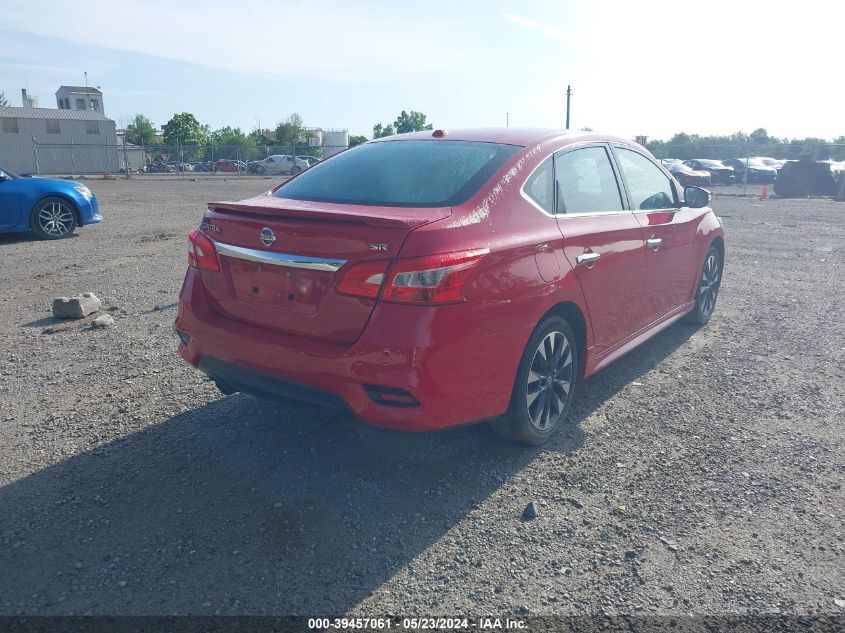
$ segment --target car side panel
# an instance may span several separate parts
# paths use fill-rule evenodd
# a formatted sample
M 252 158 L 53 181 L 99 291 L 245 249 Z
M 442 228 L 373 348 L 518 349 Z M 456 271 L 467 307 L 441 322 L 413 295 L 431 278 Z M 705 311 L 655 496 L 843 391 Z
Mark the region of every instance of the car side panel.
M 21 202 L 21 197 L 17 178 L 0 182 L 0 229 L 13 230 L 20 227 L 22 211 Z

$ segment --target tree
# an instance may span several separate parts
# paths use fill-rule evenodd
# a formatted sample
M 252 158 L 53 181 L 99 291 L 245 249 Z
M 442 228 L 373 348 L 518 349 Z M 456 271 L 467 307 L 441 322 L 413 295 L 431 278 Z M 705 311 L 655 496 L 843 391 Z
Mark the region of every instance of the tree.
M 200 146 L 206 145 L 208 139 L 206 130 L 192 114 L 184 112 L 179 114 L 175 114 L 163 127 L 163 137 L 165 144 L 182 147 L 182 153 L 178 156 L 182 160 L 195 160 L 203 156 L 206 148 Z
M 432 130 L 432 124 L 426 125 L 426 115 L 417 111 L 412 111 L 409 113 L 403 110 L 394 123 L 396 131 L 399 134 L 424 130 Z
M 136 114 L 131 122 L 127 125 L 126 130 L 125 138 L 127 142 L 137 145 L 150 145 L 157 142 L 156 131 L 151 121 L 141 114 Z
M 373 126 L 373 138 L 380 138 L 395 135 L 396 133 L 393 124 L 388 124 L 383 127 L 381 123 L 377 123 L 377 124 Z
M 287 117 L 284 121 L 279 123 L 275 131 L 275 141 L 277 145 L 288 146 L 303 145 L 307 145 L 307 134 L 302 117 L 295 112 Z
M 256 158 L 258 153 L 255 148 L 255 141 L 249 136 L 243 133 L 240 128 L 234 128 L 226 126 L 210 133 L 210 140 L 216 147 L 215 156 L 221 158 L 250 160 Z
M 205 130 L 193 114 L 184 112 L 180 114 L 176 114 L 163 126 L 163 138 L 165 143 L 169 145 L 204 145 L 207 141 L 207 136 Z
M 351 147 L 364 143 L 368 141 L 367 137 L 363 135 L 349 135 L 349 147 Z
M 0 92 L 0 107 L 4 107 L 9 105 L 9 102 L 6 100 L 3 92 Z

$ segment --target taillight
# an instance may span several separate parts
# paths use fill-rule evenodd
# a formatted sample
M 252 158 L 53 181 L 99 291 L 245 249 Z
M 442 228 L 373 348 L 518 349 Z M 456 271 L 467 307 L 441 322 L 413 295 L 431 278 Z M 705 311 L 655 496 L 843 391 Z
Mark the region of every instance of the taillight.
M 384 260 L 364 262 L 354 265 L 346 271 L 337 286 L 337 292 L 342 294 L 367 298 L 375 298 L 378 294 L 389 262 Z
M 465 301 L 463 294 L 463 286 L 472 271 L 489 252 L 489 248 L 450 253 L 425 257 L 396 260 L 390 271 L 382 297 L 384 301 L 430 305 L 437 304 L 459 303 Z
M 188 250 L 189 266 L 196 268 L 217 272 L 220 270 L 219 264 L 213 242 L 205 235 L 196 228 L 189 233 L 188 240 Z

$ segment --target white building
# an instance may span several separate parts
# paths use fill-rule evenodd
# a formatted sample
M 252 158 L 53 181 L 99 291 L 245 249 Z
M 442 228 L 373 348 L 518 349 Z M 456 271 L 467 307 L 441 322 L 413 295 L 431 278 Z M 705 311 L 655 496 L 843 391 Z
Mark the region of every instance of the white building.
M 87 110 L 11 107 L 0 107 L 0 167 L 17 173 L 46 174 L 89 174 L 117 172 L 122 162 L 116 142 L 115 123 L 98 112 Z
M 57 90 L 56 94 L 57 108 L 65 110 L 90 110 L 104 115 L 102 92 L 97 88 L 74 86 L 67 86 L 63 85 Z

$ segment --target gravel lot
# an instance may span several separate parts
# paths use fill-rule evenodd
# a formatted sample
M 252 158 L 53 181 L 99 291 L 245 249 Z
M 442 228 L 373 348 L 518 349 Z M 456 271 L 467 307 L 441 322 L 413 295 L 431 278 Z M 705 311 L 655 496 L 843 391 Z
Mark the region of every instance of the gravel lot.
M 374 431 L 336 414 L 239 395 L 225 397 L 178 358 L 172 324 L 186 260 L 185 233 L 198 223 L 208 199 L 239 199 L 271 187 L 270 179 L 90 181 L 107 219 L 103 225 L 83 229 L 75 239 L 49 243 L 22 236 L 0 236 L 0 447 L 0 614 L 238 614 L 361 615 L 653 613 L 842 613 L 845 588 L 845 205 L 826 200 L 761 200 L 719 194 L 713 205 L 726 222 L 728 267 L 715 317 L 704 330 L 676 325 L 584 384 L 573 411 L 573 427 L 541 450 L 504 444 L 482 425 L 423 436 Z M 117 321 L 110 329 L 72 327 L 49 334 L 51 298 L 91 290 L 100 296 Z M 540 515 L 523 521 L 523 507 L 533 499 Z

